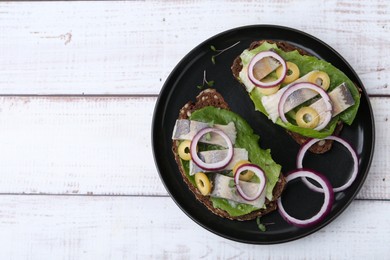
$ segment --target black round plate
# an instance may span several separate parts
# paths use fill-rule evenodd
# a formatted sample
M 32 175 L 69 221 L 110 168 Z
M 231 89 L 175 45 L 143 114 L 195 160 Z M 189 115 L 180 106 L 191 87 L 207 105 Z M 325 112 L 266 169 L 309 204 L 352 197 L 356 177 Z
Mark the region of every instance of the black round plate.
M 352 202 L 367 176 L 374 151 L 374 124 L 371 106 L 365 90 L 359 78 L 349 64 L 334 50 L 323 42 L 310 35 L 294 29 L 270 25 L 257 25 L 233 29 L 219 34 L 203 42 L 184 57 L 174 69 L 163 86 L 155 107 L 152 129 L 152 143 L 155 162 L 165 187 L 179 207 L 198 224 L 210 231 L 223 237 L 241 242 L 259 244 L 271 244 L 289 241 L 303 237 L 320 229 L 336 218 Z M 361 102 L 357 117 L 351 126 L 345 126 L 340 136 L 349 141 L 356 150 L 360 159 L 358 176 L 353 185 L 344 191 L 336 194 L 332 210 L 322 222 L 310 228 L 300 228 L 287 224 L 276 211 L 262 217 L 262 223 L 268 223 L 266 232 L 259 231 L 255 220 L 242 222 L 229 220 L 216 216 L 197 201 L 182 179 L 171 150 L 172 146 L 171 136 L 180 108 L 189 101 L 194 99 L 200 91 L 197 86 L 202 84 L 203 74 L 206 70 L 207 81 L 215 81 L 214 87 L 222 94 L 232 110 L 243 117 L 260 137 L 259 145 L 264 149 L 270 148 L 274 160 L 281 165 L 283 174 L 295 169 L 296 157 L 299 147 L 281 127 L 275 125 L 262 114 L 255 111 L 254 106 L 244 88 L 233 78 L 230 67 L 234 59 L 253 42 L 262 39 L 279 40 L 288 42 L 305 50 L 316 57 L 326 60 L 341 70 L 362 89 Z M 335 144 L 331 151 L 323 155 L 317 156 L 307 154 L 304 161 L 305 167 L 314 169 L 325 174 L 334 185 L 339 185 L 348 178 L 351 169 L 350 156 L 341 145 Z M 300 181 L 289 184 L 283 196 L 283 201 L 288 212 L 299 218 L 309 217 L 319 209 L 322 203 L 322 195 L 309 191 Z M 220 50 L 238 42 L 239 44 L 215 58 L 215 65 L 211 60 L 212 55 L 217 54 L 210 49 L 211 44 Z

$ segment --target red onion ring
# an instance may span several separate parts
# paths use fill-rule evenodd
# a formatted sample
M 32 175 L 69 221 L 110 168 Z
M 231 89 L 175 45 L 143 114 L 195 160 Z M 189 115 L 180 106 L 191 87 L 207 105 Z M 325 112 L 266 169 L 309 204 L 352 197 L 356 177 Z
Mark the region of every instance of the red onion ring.
M 287 73 L 288 69 L 287 70 L 287 65 L 284 59 L 274 51 L 262 51 L 253 57 L 249 64 L 248 69 L 248 77 L 252 82 L 254 84 L 259 87 L 264 88 L 270 88 L 275 86 L 281 83 L 284 79 Z M 283 67 L 282 76 L 274 81 L 268 82 L 266 83 L 259 80 L 255 78 L 253 74 L 253 70 L 256 63 L 262 59 L 267 57 L 271 57 L 275 59 L 279 62 L 280 62 L 282 67 Z
M 191 142 L 190 149 L 191 158 L 196 165 L 202 169 L 211 171 L 223 169 L 224 168 L 229 164 L 233 157 L 234 152 L 233 145 L 230 139 L 222 130 L 215 128 L 205 128 L 201 130 L 200 130 L 193 138 Z M 198 143 L 202 136 L 210 132 L 213 132 L 220 135 L 225 141 L 226 141 L 228 150 L 227 155 L 224 159 L 218 162 L 214 163 L 206 163 L 202 161 L 199 157 L 197 153 L 197 149 L 196 148 Z
M 300 83 L 291 84 L 288 88 L 282 95 L 279 102 L 278 107 L 278 112 L 281 119 L 284 123 L 287 123 L 288 121 L 285 116 L 284 109 L 285 102 L 292 93 L 300 89 L 310 89 L 320 94 L 323 99 L 324 99 L 327 110 L 326 109 L 327 114 L 323 122 L 313 129 L 319 131 L 326 127 L 327 123 L 328 124 L 332 117 L 332 103 L 330 98 L 326 91 L 320 87 L 314 84 L 307 82 L 298 82 Z
M 323 220 L 324 218 L 331 210 L 334 198 L 334 193 L 332 188 L 329 182 L 325 177 L 320 174 L 310 170 L 306 169 L 301 169 L 292 172 L 286 176 L 286 181 L 287 183 L 292 180 L 300 177 L 303 178 L 303 177 L 310 178 L 314 180 L 320 184 L 323 188 L 324 192 L 324 202 L 321 208 L 317 214 L 308 219 L 303 219 L 303 220 L 295 218 L 289 215 L 285 210 L 283 206 L 281 201 L 281 197 L 277 200 L 278 210 L 281 215 L 287 222 L 299 227 L 308 227 L 316 224 Z
M 261 193 L 264 191 L 266 184 L 266 177 L 264 171 L 258 166 L 254 164 L 244 164 L 239 167 L 238 167 L 234 176 L 234 179 L 238 193 L 242 198 L 248 201 L 253 201 L 260 197 Z M 240 179 L 239 181 L 240 173 L 246 170 L 247 170 L 254 172 L 255 175 L 260 179 L 259 188 L 257 192 L 252 196 L 247 195 L 243 190 L 240 185 Z
M 322 139 L 312 139 L 307 142 L 301 147 L 297 157 L 297 168 L 303 168 L 303 159 L 305 154 L 310 147 L 317 142 L 323 140 L 333 140 L 338 142 L 347 148 L 347 150 L 351 153 L 354 164 L 354 166 L 352 174 L 348 181 L 346 183 L 339 187 L 333 188 L 333 191 L 336 192 L 342 191 L 351 186 L 355 179 L 356 179 L 358 172 L 358 157 L 356 153 L 349 143 L 348 143 L 344 140 L 338 137 L 334 136 L 329 136 Z M 316 186 L 310 182 L 305 178 L 302 178 L 303 182 L 312 190 L 318 192 L 323 192 L 323 189 L 320 188 Z

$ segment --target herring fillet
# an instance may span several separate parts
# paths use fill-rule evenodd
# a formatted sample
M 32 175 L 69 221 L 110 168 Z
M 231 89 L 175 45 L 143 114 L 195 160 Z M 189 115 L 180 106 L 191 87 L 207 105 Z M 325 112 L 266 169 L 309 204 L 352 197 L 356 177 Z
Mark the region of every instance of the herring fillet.
M 329 96 L 332 103 L 332 117 L 336 116 L 355 103 L 351 93 L 347 86 L 348 85 L 344 82 L 338 86 L 328 93 Z M 299 89 L 291 94 L 286 101 L 284 109 L 284 113 L 286 113 L 297 106 L 315 97 L 315 96 L 319 94 L 315 91 L 308 89 Z M 264 96 L 262 100 L 264 107 L 269 115 L 269 118 L 275 123 L 279 115 L 278 108 L 278 104 L 281 97 L 288 87 L 285 87 L 274 94 L 269 96 Z M 326 113 L 326 107 L 323 99 L 321 98 L 309 106 L 316 110 L 320 116 L 320 123 L 323 123 Z
M 354 100 L 352 95 L 345 82 L 344 82 L 328 93 L 332 103 L 332 117 L 333 117 L 339 114 L 351 106 L 355 104 L 355 100 Z M 324 121 L 325 117 L 325 113 L 321 112 L 321 110 L 325 112 L 326 108 L 325 102 L 322 98 L 310 105 L 310 106 L 318 112 L 320 116 L 320 120 L 319 124 L 320 124 Z
M 280 99 L 283 94 L 287 89 L 287 87 L 284 87 L 274 94 L 268 96 L 264 96 L 261 98 L 264 108 L 268 114 L 268 118 L 272 120 L 273 123 L 275 123 L 279 117 L 278 106 Z
M 175 124 L 172 136 L 172 140 L 192 140 L 195 135 L 201 130 L 211 126 L 207 123 L 185 119 L 178 119 Z M 224 125 L 214 124 L 213 127 L 222 130 L 229 138 L 234 145 L 235 143 L 237 133 L 235 126 L 233 122 L 228 123 L 230 124 Z M 209 138 L 207 136 L 203 136 L 200 140 L 200 142 L 210 144 L 219 145 L 226 148 L 226 141 L 218 134 L 211 132 Z
M 260 197 L 255 200 L 251 201 L 244 200 L 238 193 L 235 187 L 231 185 L 231 182 L 235 182 L 233 178 L 217 173 L 215 176 L 213 184 L 213 189 L 210 195 L 212 197 L 221 198 L 238 203 L 242 203 L 252 205 L 258 208 L 262 208 L 265 203 L 265 190 L 261 193 Z M 252 197 L 255 194 L 259 187 L 259 183 L 240 181 L 240 185 L 245 193 Z
M 227 155 L 228 149 L 223 149 L 225 150 L 214 150 L 199 152 L 198 154 L 200 159 L 205 162 L 208 163 L 215 163 L 224 159 Z M 246 149 L 240 148 L 234 148 L 233 158 L 232 159 L 228 165 L 224 168 L 219 171 L 223 171 L 232 170 L 236 163 L 237 163 L 242 160 L 248 160 L 248 152 Z M 189 170 L 190 168 L 189 175 L 192 175 L 191 176 L 197 173 L 198 172 L 208 172 L 199 167 L 191 160 L 190 163 Z
M 269 74 L 279 67 L 281 64 L 279 61 L 272 57 L 264 57 L 256 63 L 253 67 L 253 74 L 257 80 L 260 80 L 264 78 Z
M 278 106 L 280 99 L 283 94 L 288 88 L 290 86 L 297 83 L 304 82 L 309 82 L 309 80 L 313 74 L 318 72 L 318 70 L 313 70 L 284 87 L 274 94 L 262 97 L 261 100 L 264 107 L 268 114 L 270 119 L 275 123 L 279 115 L 278 110 Z M 291 94 L 287 99 L 284 106 L 284 113 L 286 113 L 305 102 L 318 95 L 318 92 L 308 89 L 299 89 Z

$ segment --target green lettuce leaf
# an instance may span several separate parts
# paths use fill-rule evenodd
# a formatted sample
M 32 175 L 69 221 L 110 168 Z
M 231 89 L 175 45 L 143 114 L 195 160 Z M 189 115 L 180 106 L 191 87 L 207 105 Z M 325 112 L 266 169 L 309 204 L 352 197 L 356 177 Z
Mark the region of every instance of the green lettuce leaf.
M 205 107 L 192 113 L 191 118 L 189 119 L 208 123 L 212 122 L 216 124 L 221 124 L 225 125 L 234 121 L 237 132 L 236 142 L 234 146 L 237 148 L 243 148 L 248 151 L 249 159 L 251 162 L 261 167 L 264 171 L 267 178 L 266 189 L 266 197 L 271 200 L 272 198 L 272 192 L 279 178 L 281 170 L 281 166 L 273 161 L 270 150 L 264 150 L 260 148 L 258 143 L 259 139 L 258 135 L 254 134 L 253 130 L 245 120 L 233 112 L 226 110 L 213 107 Z M 225 199 L 215 198 L 211 198 L 214 207 L 225 210 L 232 216 L 238 216 L 247 214 L 259 208 L 250 205 L 237 203 L 237 204 L 230 203 Z M 188 165 L 183 165 L 187 173 L 189 172 Z M 193 177 L 187 174 L 187 175 L 193 183 Z
M 248 65 L 251 59 L 257 54 L 262 51 L 272 49 L 287 61 L 295 63 L 300 68 L 300 75 L 304 75 L 314 70 L 320 70 L 326 72 L 330 78 L 330 86 L 328 91 L 330 91 L 345 81 L 355 101 L 355 104 L 334 118 L 325 129 L 318 131 L 311 129 L 306 129 L 290 123 L 285 123 L 278 119 L 276 123 L 277 124 L 291 131 L 296 132 L 304 136 L 316 138 L 323 138 L 332 134 L 337 122 L 340 120 L 349 125 L 352 123 L 357 113 L 360 102 L 360 95 L 358 90 L 350 79 L 341 71 L 329 63 L 312 56 L 302 55 L 297 51 L 285 52 L 279 49 L 275 44 L 271 44 L 265 41 L 263 44 L 252 50 L 245 50 L 240 56 L 244 67 Z M 268 115 L 263 106 L 261 100 L 263 94 L 259 92 L 257 88 L 255 88 L 250 92 L 250 97 L 254 104 L 256 109 L 264 114 L 268 117 Z M 282 85 L 283 88 L 286 85 Z
M 230 214 L 228 215 L 235 217 L 245 215 L 259 209 L 254 206 L 246 204 L 234 203 L 230 202 L 226 199 L 216 198 L 211 197 L 210 199 L 211 199 L 214 208 L 218 208 L 226 211 Z

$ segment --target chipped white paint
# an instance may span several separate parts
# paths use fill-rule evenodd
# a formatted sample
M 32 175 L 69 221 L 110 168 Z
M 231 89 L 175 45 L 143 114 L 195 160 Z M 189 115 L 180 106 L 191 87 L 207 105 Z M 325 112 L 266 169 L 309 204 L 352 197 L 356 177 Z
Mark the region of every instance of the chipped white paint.
M 390 4 L 386 1 L 341 0 L 317 1 L 240 1 L 202 1 L 38 2 L 0 2 L 0 94 L 98 94 L 102 97 L 0 97 L 0 241 L 0 259 L 242 259 L 390 259 L 390 227 L 390 174 L 390 141 L 389 122 L 390 100 L 387 96 L 371 98 L 376 122 L 376 152 L 369 175 L 356 200 L 338 219 L 320 231 L 306 238 L 287 244 L 268 246 L 244 245 L 221 238 L 201 228 L 184 215 L 167 195 L 154 166 L 150 141 L 151 119 L 156 98 L 141 95 L 159 93 L 161 86 L 177 62 L 196 45 L 219 32 L 236 27 L 253 24 L 277 24 L 299 29 L 318 37 L 336 49 L 356 70 L 371 95 L 389 95 L 390 68 Z M 104 94 L 137 94 L 133 97 L 104 97 Z M 131 195 L 122 198 L 114 195 Z

